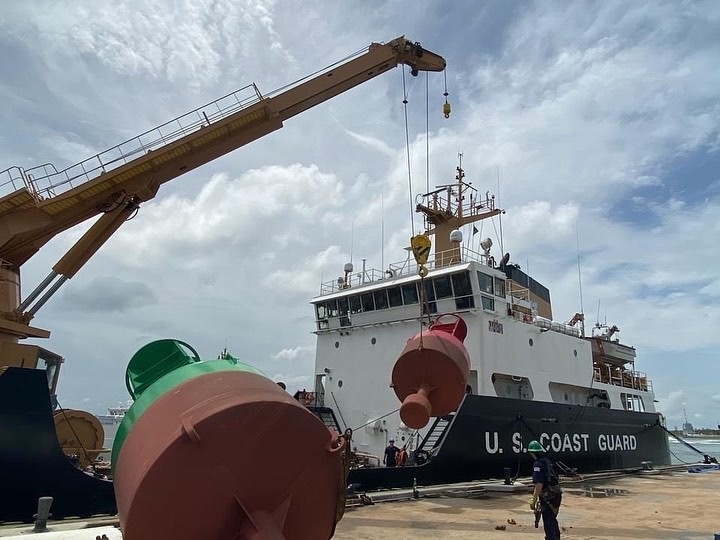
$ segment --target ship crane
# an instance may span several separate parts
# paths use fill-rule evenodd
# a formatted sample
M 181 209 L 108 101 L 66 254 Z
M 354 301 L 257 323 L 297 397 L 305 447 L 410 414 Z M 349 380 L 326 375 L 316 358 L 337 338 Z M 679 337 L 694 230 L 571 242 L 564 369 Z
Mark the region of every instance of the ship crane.
M 0 186 L 14 190 L 0 198 L 0 354 L 5 358 L 17 349 L 17 340 L 28 337 L 47 338 L 50 332 L 29 325 L 36 312 L 66 280 L 72 278 L 113 233 L 145 202 L 155 197 L 161 185 L 281 128 L 286 120 L 383 73 L 400 64 L 408 65 L 413 76 L 422 71 L 443 71 L 446 64 L 442 57 L 424 49 L 419 43 L 400 37 L 386 43 L 373 43 L 363 52 L 320 73 L 264 97 L 253 84 L 245 88 L 251 97 L 242 97 L 238 91 L 59 172 L 50 164 L 26 170 L 15 166 L 0 173 L 6 179 Z M 20 294 L 20 269 L 38 250 L 56 235 L 97 215 L 102 215 L 67 253 L 57 262 L 45 280 L 21 302 Z

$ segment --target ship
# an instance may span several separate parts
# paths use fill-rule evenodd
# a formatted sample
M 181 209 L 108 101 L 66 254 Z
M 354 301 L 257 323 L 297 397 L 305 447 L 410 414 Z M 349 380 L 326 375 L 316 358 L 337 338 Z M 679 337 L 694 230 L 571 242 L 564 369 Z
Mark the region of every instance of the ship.
M 103 415 L 97 415 L 98 420 L 104 425 L 114 426 L 121 423 L 132 404 L 132 400 L 130 400 L 123 404 L 107 408 L 107 414 Z
M 357 273 L 350 262 L 337 279 L 321 284 L 320 293 L 312 299 L 317 343 L 313 387 L 296 395 L 329 426 L 339 431 L 352 428 L 356 465 L 349 473 L 349 483 L 361 490 L 440 484 L 490 478 L 512 479 L 530 470 L 527 443 L 536 438 L 567 475 L 671 464 L 665 417 L 656 410 L 652 381 L 635 367 L 636 349 L 619 341 L 619 327 L 597 324 L 586 336 L 584 314 L 577 313 L 564 323 L 554 319 L 549 289 L 512 262 L 508 253 L 494 253 L 491 238 L 482 239 L 479 252 L 463 244 L 461 227 L 504 214 L 488 191 L 482 194 L 466 180 L 461 158 L 454 180 L 420 196 L 415 209 L 424 217 L 425 233 L 435 249 L 424 265 L 412 259 L 410 247 L 406 259 L 382 269 L 361 268 Z M 390 385 L 393 363 L 410 337 L 449 315 L 461 317 L 468 327 L 465 343 L 471 362 L 465 395 L 458 409 L 419 430 L 409 429 L 399 417 L 397 399 Z M 403 467 L 381 467 L 381 458 L 390 438 L 411 457 Z

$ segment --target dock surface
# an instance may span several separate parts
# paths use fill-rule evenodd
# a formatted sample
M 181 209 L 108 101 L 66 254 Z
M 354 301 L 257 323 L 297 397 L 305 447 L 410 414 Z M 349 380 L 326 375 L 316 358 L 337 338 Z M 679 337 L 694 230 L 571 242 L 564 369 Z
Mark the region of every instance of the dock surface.
M 717 503 L 720 484 L 720 470 L 700 473 L 672 472 L 654 475 L 627 476 L 585 483 L 565 484 L 562 505 L 558 518 L 564 540 L 713 540 L 715 534 L 720 534 L 720 511 Z M 519 539 L 544 538 L 541 521 L 538 529 L 534 529 L 534 514 L 528 507 L 529 491 L 510 493 L 486 491 L 467 498 L 457 497 L 422 498 L 418 500 L 377 504 L 348 509 L 338 526 L 334 538 L 338 540 L 405 539 Z
M 562 482 L 564 494 L 559 518 L 563 540 L 712 540 L 720 533 L 720 511 L 717 504 L 720 470 L 689 474 L 685 468 L 656 474 L 619 475 L 609 478 L 595 478 Z M 419 489 L 420 499 L 412 500 L 412 489 L 370 494 L 375 504 L 349 506 L 336 530 L 335 540 L 471 539 L 486 540 L 544 538 L 542 526 L 534 527 L 534 515 L 528 506 L 530 486 L 521 482 L 513 486 L 482 482 Z M 0 525 L 0 537 L 9 539 L 92 540 L 99 538 L 112 540 L 121 538 L 116 517 L 108 516 L 81 520 L 66 520 L 48 523 L 51 532 L 32 534 L 32 525 Z M 405 499 L 397 502 L 382 502 L 394 498 Z

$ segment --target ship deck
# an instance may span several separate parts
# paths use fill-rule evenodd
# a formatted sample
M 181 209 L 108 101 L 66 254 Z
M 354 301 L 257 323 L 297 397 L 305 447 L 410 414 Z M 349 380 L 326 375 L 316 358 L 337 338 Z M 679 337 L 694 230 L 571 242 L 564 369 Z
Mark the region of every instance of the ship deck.
M 630 539 L 665 540 L 706 540 L 720 533 L 720 515 L 717 511 L 715 498 L 720 469 L 699 473 L 687 473 L 687 466 L 670 466 L 659 470 L 630 475 L 593 475 L 577 481 L 563 480 L 564 496 L 559 518 L 565 540 L 626 540 Z M 496 482 L 481 482 L 420 488 L 418 500 L 413 499 L 412 490 L 395 490 L 371 494 L 375 505 L 361 505 L 358 499 L 351 499 L 334 536 L 335 540 L 411 539 L 415 540 L 424 538 L 477 539 L 542 538 L 542 525 L 536 530 L 533 525 L 534 515 L 526 506 L 530 489 L 528 479 L 521 479 L 514 486 L 505 486 Z M 15 524 L 0 526 L 0 538 L 36 538 L 76 540 L 92 540 L 105 534 L 108 540 L 123 538 L 117 528 L 117 517 L 99 517 L 88 520 L 68 520 L 48 524 L 52 533 L 28 534 L 32 526 Z

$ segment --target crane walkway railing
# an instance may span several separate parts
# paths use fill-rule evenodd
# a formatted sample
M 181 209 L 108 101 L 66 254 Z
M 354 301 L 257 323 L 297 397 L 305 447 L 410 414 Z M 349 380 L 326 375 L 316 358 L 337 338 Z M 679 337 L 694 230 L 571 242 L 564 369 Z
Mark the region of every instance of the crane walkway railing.
M 25 187 L 33 194 L 38 201 L 54 197 L 96 177 L 103 173 L 125 164 L 149 151 L 155 150 L 179 139 L 199 129 L 203 126 L 207 126 L 256 103 L 264 98 L 253 83 L 143 133 L 80 162 L 58 171 L 54 165 L 48 163 L 28 169 L 13 167 L 0 172 L 0 197 L 7 195 L 13 191 Z

